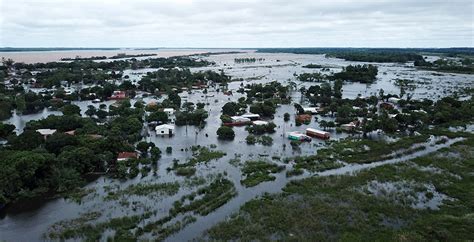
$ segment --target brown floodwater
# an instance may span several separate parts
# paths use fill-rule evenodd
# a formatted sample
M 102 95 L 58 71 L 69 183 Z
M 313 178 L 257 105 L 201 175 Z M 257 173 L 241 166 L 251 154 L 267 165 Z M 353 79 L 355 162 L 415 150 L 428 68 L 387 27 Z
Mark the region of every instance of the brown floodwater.
M 157 54 L 153 57 L 167 57 L 189 55 L 195 54 L 222 52 L 237 51 L 233 49 L 164 49 L 142 50 L 138 49 L 119 49 L 115 50 L 72 50 L 50 51 L 30 51 L 8 52 L 0 52 L 0 58 L 11 59 L 16 62 L 31 63 L 42 63 L 46 62 L 59 61 L 63 58 L 74 58 L 78 56 L 84 58 L 95 56 L 102 56 L 111 57 L 116 55 L 119 53 L 124 53 L 128 55 L 137 54 Z

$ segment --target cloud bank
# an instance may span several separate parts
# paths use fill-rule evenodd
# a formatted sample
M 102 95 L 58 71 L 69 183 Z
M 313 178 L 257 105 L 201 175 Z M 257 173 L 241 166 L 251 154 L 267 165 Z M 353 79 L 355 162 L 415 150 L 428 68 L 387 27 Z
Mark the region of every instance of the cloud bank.
M 233 47 L 392 47 L 433 47 L 474 46 L 474 2 L 469 0 L 435 1 L 419 0 L 363 0 L 359 1 L 337 0 L 219 0 L 68 0 L 0 0 L 0 46 L 19 47 L 214 47 L 218 48 Z

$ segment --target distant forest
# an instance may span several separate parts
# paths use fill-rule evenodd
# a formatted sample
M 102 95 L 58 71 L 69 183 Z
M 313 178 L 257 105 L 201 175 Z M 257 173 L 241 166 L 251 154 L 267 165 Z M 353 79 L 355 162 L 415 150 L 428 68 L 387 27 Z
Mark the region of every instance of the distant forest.
M 422 54 L 440 54 L 451 57 L 474 56 L 474 48 L 463 47 L 461 48 L 274 48 L 258 49 L 258 52 L 267 53 L 283 53 L 306 54 L 324 54 L 328 57 L 333 57 L 343 59 L 350 61 L 379 62 L 398 62 L 419 61 L 423 59 Z

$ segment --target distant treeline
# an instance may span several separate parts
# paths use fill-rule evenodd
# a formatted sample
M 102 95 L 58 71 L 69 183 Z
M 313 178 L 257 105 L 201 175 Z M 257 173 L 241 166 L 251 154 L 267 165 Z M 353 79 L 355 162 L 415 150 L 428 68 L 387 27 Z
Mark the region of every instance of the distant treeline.
M 337 80 L 350 81 L 370 84 L 376 81 L 376 77 L 378 73 L 378 69 L 377 66 L 372 65 L 350 65 L 344 68 L 341 72 L 330 75 L 325 75 L 321 73 L 303 73 L 297 76 L 297 80 L 305 82 L 321 82 L 325 80 Z
M 118 54 L 116 55 L 108 58 L 105 56 L 99 56 L 85 57 L 81 57 L 77 56 L 74 58 L 61 58 L 61 61 L 71 61 L 75 60 L 76 61 L 95 60 L 114 59 L 133 58 L 139 57 L 143 57 L 156 56 L 157 54 Z
M 236 63 L 254 63 L 258 61 L 259 62 L 261 62 L 265 60 L 264 58 L 235 58 L 234 61 Z
M 420 60 L 422 59 L 421 53 L 430 54 L 442 54 L 448 56 L 474 56 L 474 48 L 464 47 L 466 48 L 274 48 L 260 49 L 256 52 L 269 53 L 283 53 L 306 54 L 324 54 L 329 57 L 339 58 L 351 61 L 378 62 L 404 62 Z
M 414 64 L 417 67 L 430 70 L 444 72 L 457 73 L 470 74 L 474 74 L 474 60 L 470 58 L 465 58 L 461 59 L 439 59 L 432 62 L 427 61 L 423 59 L 419 61 L 415 61 Z

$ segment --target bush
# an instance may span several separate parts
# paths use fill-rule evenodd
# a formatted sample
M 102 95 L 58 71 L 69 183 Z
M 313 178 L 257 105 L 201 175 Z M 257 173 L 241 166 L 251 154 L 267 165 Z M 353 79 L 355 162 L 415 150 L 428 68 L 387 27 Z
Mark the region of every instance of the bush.
M 256 141 L 257 141 L 255 136 L 253 135 L 248 135 L 246 138 L 246 143 L 250 145 L 252 145 L 256 143 Z
M 231 127 L 223 126 L 221 126 L 217 131 L 218 138 L 224 140 L 233 140 L 235 136 L 235 133 Z

